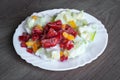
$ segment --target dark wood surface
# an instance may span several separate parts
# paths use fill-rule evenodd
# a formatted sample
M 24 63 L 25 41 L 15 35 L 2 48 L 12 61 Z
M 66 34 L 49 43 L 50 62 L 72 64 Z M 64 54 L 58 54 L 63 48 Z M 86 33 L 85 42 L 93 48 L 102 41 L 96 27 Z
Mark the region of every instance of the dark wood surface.
M 120 80 L 120 0 L 38 0 L 0 0 L 0 80 Z M 109 39 L 107 47 L 103 54 L 97 59 L 91 63 L 86 65 L 83 67 L 78 68 L 74 70 L 60 72 L 56 72 L 44 70 L 33 66 L 32 65 L 27 63 L 18 56 L 13 48 L 12 39 L 14 32 L 17 27 L 26 17 L 30 15 L 34 12 L 37 12 L 49 9 L 53 9 L 54 8 L 72 8 L 80 10 L 84 10 L 89 13 L 101 20 L 102 22 L 105 26 L 107 30 L 109 35 Z

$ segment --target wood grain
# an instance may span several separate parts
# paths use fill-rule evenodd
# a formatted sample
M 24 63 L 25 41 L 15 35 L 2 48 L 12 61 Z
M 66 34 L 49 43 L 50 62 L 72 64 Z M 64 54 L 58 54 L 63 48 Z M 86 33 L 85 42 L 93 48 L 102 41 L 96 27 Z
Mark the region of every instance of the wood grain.
M 120 15 L 120 0 L 10 0 L 1 0 L 0 3 L 0 80 L 120 80 L 120 42 Z M 103 54 L 97 59 L 91 63 L 86 65 L 83 67 L 78 68 L 74 70 L 59 72 L 48 71 L 35 67 L 30 64 L 27 63 L 18 56 L 13 48 L 12 39 L 14 32 L 17 27 L 26 17 L 30 15 L 34 12 L 37 12 L 49 9 L 53 9 L 54 8 L 72 8 L 80 10 L 84 10 L 89 13 L 101 20 L 102 22 L 105 26 L 107 30 L 109 35 L 109 39 L 107 47 Z

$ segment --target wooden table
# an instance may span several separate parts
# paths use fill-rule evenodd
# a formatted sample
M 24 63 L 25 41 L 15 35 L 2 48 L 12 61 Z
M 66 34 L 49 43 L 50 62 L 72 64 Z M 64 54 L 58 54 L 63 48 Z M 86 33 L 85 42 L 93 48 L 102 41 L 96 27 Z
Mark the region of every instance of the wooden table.
M 38 0 L 1 0 L 0 3 L 0 80 L 120 80 L 120 0 Z M 56 72 L 44 70 L 33 66 L 32 65 L 27 63 L 18 56 L 14 50 L 12 40 L 14 32 L 17 27 L 26 17 L 31 15 L 33 12 L 37 12 L 49 9 L 53 9 L 54 8 L 72 8 L 80 10 L 83 10 L 91 14 L 101 20 L 102 22 L 105 26 L 107 30 L 109 35 L 109 39 L 107 47 L 103 54 L 97 59 L 91 63 L 86 65 L 83 67 L 78 68 L 74 70 L 60 72 Z

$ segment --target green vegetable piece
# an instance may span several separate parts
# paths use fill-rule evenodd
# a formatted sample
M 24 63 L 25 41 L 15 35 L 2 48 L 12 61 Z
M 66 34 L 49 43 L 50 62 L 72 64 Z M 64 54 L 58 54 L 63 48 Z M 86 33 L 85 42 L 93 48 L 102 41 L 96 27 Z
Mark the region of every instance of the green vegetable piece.
M 90 41 L 93 41 L 95 37 L 96 33 L 96 31 L 92 33 L 90 33 L 91 37 L 90 36 Z

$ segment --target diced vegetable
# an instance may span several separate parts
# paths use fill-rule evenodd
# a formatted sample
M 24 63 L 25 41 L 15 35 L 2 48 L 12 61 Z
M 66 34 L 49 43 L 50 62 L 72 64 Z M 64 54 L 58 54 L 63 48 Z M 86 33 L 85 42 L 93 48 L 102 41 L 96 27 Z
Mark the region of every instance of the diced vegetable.
M 44 56 L 45 52 L 45 49 L 43 48 L 39 48 L 35 53 L 35 55 L 43 57 L 41 56 Z
M 90 34 L 90 41 L 93 41 L 95 37 L 96 33 L 96 31 Z
M 34 43 L 32 46 L 33 51 L 34 53 L 38 50 L 38 46 L 37 43 Z
M 64 55 L 64 52 L 62 51 L 60 51 L 60 57 Z
M 21 47 L 26 47 L 28 46 L 24 43 L 26 42 L 21 42 L 20 46 L 21 44 Z
M 73 35 L 69 34 L 67 39 L 70 40 L 74 40 L 75 39 Z
M 66 33 L 68 32 L 63 32 L 64 39 L 65 38 L 69 40 L 74 40 L 74 36 L 70 34 Z
M 69 35 L 67 32 L 63 32 L 63 36 L 64 38 L 68 38 L 68 34 Z
M 51 52 L 51 57 L 52 59 L 56 59 L 59 60 L 60 59 L 60 55 L 57 50 L 55 50 Z
M 34 53 L 33 52 L 32 48 L 27 48 L 27 50 L 26 51 L 30 53 Z
M 39 17 L 34 15 L 33 14 L 32 19 L 37 20 L 38 18 Z
M 35 43 L 34 42 L 30 40 L 31 41 L 27 41 L 26 43 L 27 47 L 33 47 L 31 46 Z
M 69 21 L 68 23 L 72 28 L 76 28 L 77 27 L 75 21 L 71 20 L 73 21 Z
M 63 24 L 62 27 L 63 30 L 65 30 L 66 26 L 66 24 Z

